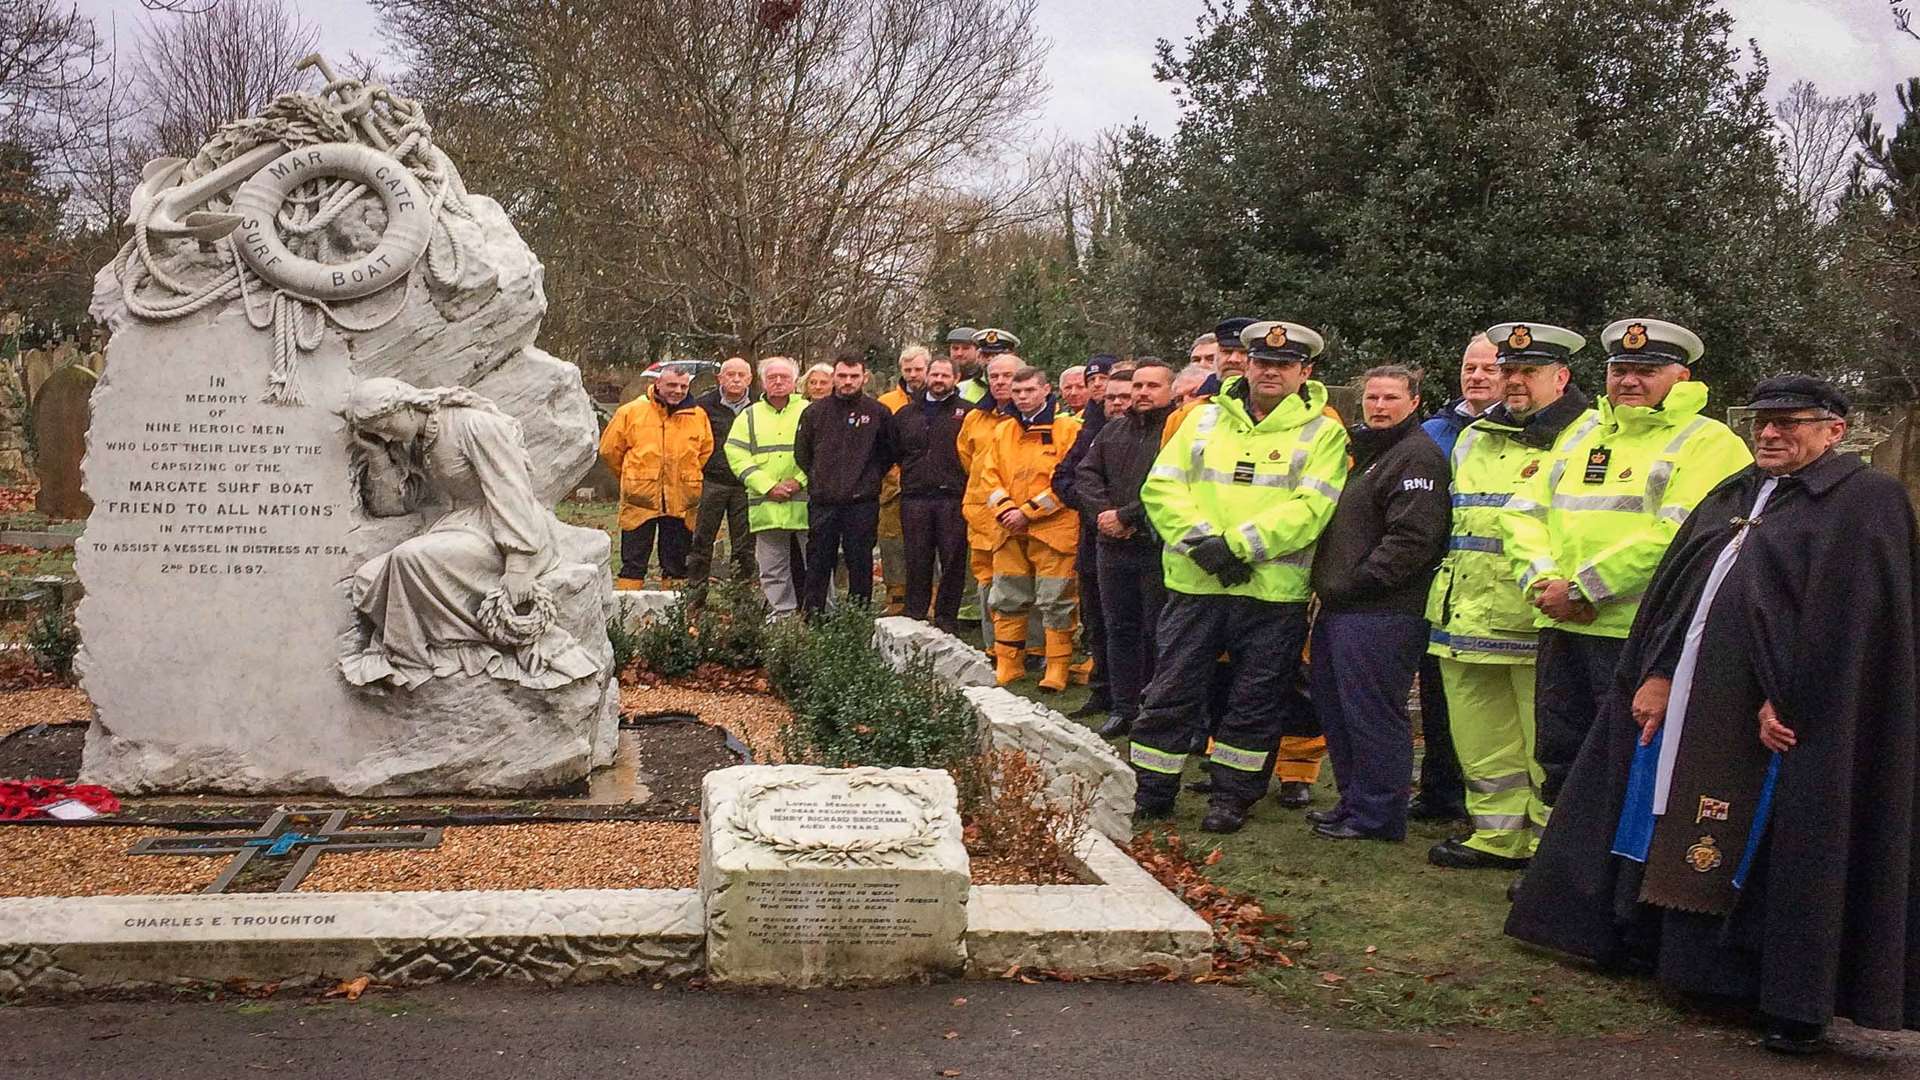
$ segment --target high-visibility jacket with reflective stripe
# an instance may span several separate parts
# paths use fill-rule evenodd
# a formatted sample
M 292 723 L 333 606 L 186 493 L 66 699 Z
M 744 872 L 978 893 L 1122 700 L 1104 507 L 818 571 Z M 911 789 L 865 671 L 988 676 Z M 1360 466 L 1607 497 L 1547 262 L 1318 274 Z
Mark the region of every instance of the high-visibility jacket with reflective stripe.
M 1256 424 L 1248 411 L 1246 380 L 1236 378 L 1208 404 L 1194 411 L 1157 457 L 1142 490 L 1142 503 L 1154 528 L 1164 540 L 1163 569 L 1167 588 L 1194 595 L 1231 594 L 1278 602 L 1306 601 L 1314 544 L 1331 517 L 1347 472 L 1346 435 L 1338 422 L 1322 414 L 1328 398 L 1323 384 L 1308 380 L 1304 394 L 1291 394 Z M 1188 555 L 1196 544 L 1212 536 L 1222 536 L 1235 554 L 1255 567 L 1252 581 L 1229 589 Z
M 1500 519 L 1504 506 L 1529 479 L 1544 474 L 1557 450 L 1599 424 L 1598 415 L 1589 408 L 1559 431 L 1552 448 L 1539 450 L 1510 438 L 1519 429 L 1482 418 L 1469 425 L 1458 438 L 1453 452 L 1451 492 L 1452 518 L 1449 548 L 1430 590 L 1427 612 L 1430 638 L 1429 653 L 1467 663 L 1532 664 L 1536 649 L 1535 611 L 1510 571 Z
M 726 446 L 727 461 L 747 490 L 750 531 L 777 529 L 806 529 L 808 524 L 806 477 L 795 459 L 794 446 L 800 417 L 808 403 L 798 394 L 790 395 L 785 409 L 777 410 L 764 398 L 750 406 L 731 427 Z M 797 480 L 804 486 L 787 501 L 782 502 L 766 499 L 767 491 L 787 478 Z
M 1695 505 L 1720 482 L 1753 462 L 1746 444 L 1723 423 L 1700 414 L 1707 402 L 1707 386 L 1697 382 L 1676 383 L 1660 407 L 1615 406 L 1602 397 L 1596 426 L 1563 448 L 1515 494 L 1499 519 L 1511 575 L 1525 589 L 1542 580 L 1572 580 L 1599 612 L 1592 624 L 1559 623 L 1538 612 L 1534 625 L 1614 638 L 1627 637 L 1640 599 L 1670 542 Z
M 962 399 L 970 403 L 977 403 L 987 396 L 988 389 L 982 377 L 967 377 L 957 384 L 957 390 Z
M 963 496 L 963 515 L 968 525 L 969 549 L 983 551 L 997 549 L 1006 535 L 986 507 L 986 497 L 991 487 L 985 481 L 985 469 L 988 450 L 997 427 L 1004 417 L 991 406 L 977 404 L 965 417 L 956 439 L 959 461 L 968 474 L 968 484 Z
M 1008 509 L 1018 508 L 1031 522 L 1024 534 L 1063 554 L 1076 551 L 1080 516 L 1051 488 L 1055 468 L 1071 448 L 1082 427 L 1080 420 L 1057 412 L 1057 399 L 1050 400 L 1030 425 L 1016 415 L 1006 417 L 995 427 L 987 450 L 982 479 L 987 513 L 996 519 Z M 1002 545 L 1012 536 L 1002 531 L 994 546 Z

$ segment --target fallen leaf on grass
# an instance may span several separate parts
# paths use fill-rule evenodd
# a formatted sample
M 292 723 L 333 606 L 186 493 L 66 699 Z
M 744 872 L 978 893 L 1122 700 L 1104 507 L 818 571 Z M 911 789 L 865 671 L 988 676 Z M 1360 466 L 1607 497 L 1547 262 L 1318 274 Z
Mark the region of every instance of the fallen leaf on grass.
M 1342 983 L 1346 980 L 1344 976 L 1334 972 L 1323 972 L 1321 975 L 1321 981 L 1326 984 L 1335 985 Z
M 371 984 L 370 976 L 363 975 L 354 979 L 341 981 L 323 996 L 328 998 L 343 996 L 350 1002 L 357 1001 Z
M 1004 979 L 1012 979 L 1019 975 L 1020 965 L 1016 963 L 1003 972 L 1000 977 Z
M 1224 850 L 1220 848 L 1215 848 L 1207 855 L 1203 861 L 1205 865 L 1210 866 L 1217 865 L 1223 857 Z
M 962 1075 L 959 1069 L 944 1069 L 940 1071 L 939 1075 L 943 1077 L 958 1077 Z
M 965 1006 L 968 1002 L 968 998 L 961 996 L 953 999 L 951 1003 L 953 1007 L 960 1007 Z
M 959 1032 L 955 1030 L 950 1030 L 943 1033 L 943 1039 L 952 1040 L 959 1037 Z

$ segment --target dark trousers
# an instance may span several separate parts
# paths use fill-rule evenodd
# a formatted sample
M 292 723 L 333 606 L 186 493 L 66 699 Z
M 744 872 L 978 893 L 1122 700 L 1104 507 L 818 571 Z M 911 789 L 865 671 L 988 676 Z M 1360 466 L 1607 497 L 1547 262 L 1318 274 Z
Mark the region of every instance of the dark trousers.
M 1423 752 L 1419 768 L 1419 802 L 1434 809 L 1454 811 L 1465 817 L 1464 780 L 1457 754 L 1454 748 L 1438 656 L 1422 654 L 1419 670 L 1419 687 Z
M 1150 808 L 1169 807 L 1177 794 L 1187 749 L 1206 728 L 1210 683 L 1222 652 L 1227 653 L 1233 672 L 1226 713 L 1215 733 L 1211 757 L 1212 803 L 1245 808 L 1266 794 L 1272 773 L 1269 763 L 1286 721 L 1286 698 L 1297 676 L 1307 632 L 1306 604 L 1265 601 L 1245 596 L 1199 596 L 1169 591 L 1158 629 L 1155 674 L 1144 693 L 1129 753 L 1138 778 L 1137 805 Z
M 1105 653 L 1111 713 L 1130 722 L 1137 718 L 1143 688 L 1151 681 L 1155 665 L 1156 631 L 1167 595 L 1162 579 L 1161 554 L 1158 549 L 1131 544 L 1105 544 L 1097 556 L 1098 603 L 1106 637 Z
M 1334 812 L 1358 829 L 1386 839 L 1404 839 L 1413 768 L 1411 719 L 1406 705 L 1427 639 L 1427 622 L 1420 616 L 1391 613 L 1331 613 L 1322 611 L 1312 631 L 1311 693 L 1341 796 Z
M 1612 693 L 1614 675 L 1625 640 L 1546 627 L 1539 632 L 1536 659 L 1536 684 L 1535 699 L 1536 739 L 1535 756 L 1544 773 L 1540 800 L 1552 807 L 1591 728 Z
M 806 583 L 802 605 L 808 613 L 823 611 L 831 589 L 836 563 L 844 559 L 849 599 L 870 605 L 873 582 L 873 560 L 877 536 L 879 505 L 876 501 L 826 505 L 816 501 L 809 504 L 809 529 L 806 556 Z
M 622 532 L 620 578 L 644 579 L 657 539 L 661 573 L 664 578 L 687 578 L 691 534 L 682 518 L 670 516 L 658 516 L 643 522 L 640 526 Z
M 687 566 L 692 588 L 697 593 L 704 594 L 711 573 L 714 547 L 722 526 L 726 528 L 730 551 L 733 580 L 750 582 L 757 578 L 754 543 L 749 534 L 747 495 L 744 487 L 718 484 L 708 479 L 703 487 Z
M 935 625 L 950 628 L 957 624 L 957 613 L 965 591 L 969 560 L 966 525 L 959 496 L 902 497 L 901 504 L 902 531 L 907 563 L 904 615 L 925 621 L 931 604 Z M 935 593 L 936 563 L 938 587 Z
M 1098 576 L 1098 562 L 1102 554 L 1092 529 L 1082 528 L 1076 558 L 1076 565 L 1079 593 L 1079 607 L 1083 645 L 1092 662 L 1089 679 L 1089 705 L 1111 709 L 1111 677 L 1108 670 L 1107 643 L 1101 587 Z

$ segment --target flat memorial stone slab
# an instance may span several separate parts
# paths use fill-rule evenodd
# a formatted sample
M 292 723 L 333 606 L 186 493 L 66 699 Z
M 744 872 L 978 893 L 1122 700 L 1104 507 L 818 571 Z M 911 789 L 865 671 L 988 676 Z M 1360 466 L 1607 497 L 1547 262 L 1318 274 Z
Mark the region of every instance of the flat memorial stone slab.
M 701 890 L 706 909 L 709 976 L 736 985 L 866 985 L 961 973 L 964 966 L 970 867 L 962 839 L 955 784 L 944 770 L 837 768 L 785 765 L 733 767 L 707 774 L 703 787 Z

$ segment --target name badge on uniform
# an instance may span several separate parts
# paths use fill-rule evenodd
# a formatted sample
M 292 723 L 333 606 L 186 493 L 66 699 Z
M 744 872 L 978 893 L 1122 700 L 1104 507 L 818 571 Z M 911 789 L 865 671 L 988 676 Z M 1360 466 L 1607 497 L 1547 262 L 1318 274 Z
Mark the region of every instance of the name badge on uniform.
M 1241 461 L 1236 463 L 1233 474 L 1233 482 L 1237 484 L 1253 484 L 1256 472 L 1256 466 L 1254 462 L 1248 461 Z
M 1611 457 L 1611 449 L 1602 445 L 1589 452 L 1583 479 L 1585 484 L 1600 484 L 1605 482 Z

